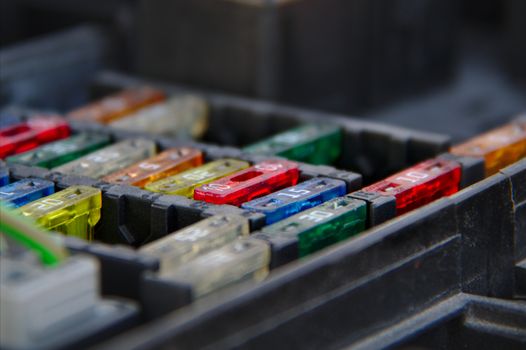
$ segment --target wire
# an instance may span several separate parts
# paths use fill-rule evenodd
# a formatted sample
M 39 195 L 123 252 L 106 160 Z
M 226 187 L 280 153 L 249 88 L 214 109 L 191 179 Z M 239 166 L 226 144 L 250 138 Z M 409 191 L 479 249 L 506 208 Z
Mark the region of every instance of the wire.
M 68 254 L 65 248 L 56 241 L 53 236 L 44 231 L 36 226 L 31 222 L 3 204 L 0 203 L 0 231 L 21 243 L 37 253 L 40 257 L 42 262 L 46 265 L 56 265 L 66 258 Z

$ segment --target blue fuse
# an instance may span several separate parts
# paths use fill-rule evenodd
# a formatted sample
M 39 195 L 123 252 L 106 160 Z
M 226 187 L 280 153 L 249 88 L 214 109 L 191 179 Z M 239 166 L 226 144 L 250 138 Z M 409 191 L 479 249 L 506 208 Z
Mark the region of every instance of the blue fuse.
M 27 178 L 2 187 L 0 187 L 0 200 L 7 202 L 16 207 L 19 207 L 36 200 L 54 193 L 54 183 L 51 181 L 33 178 Z
M 270 224 L 284 219 L 297 213 L 316 206 L 333 198 L 346 195 L 346 185 L 344 181 L 333 179 L 318 177 L 301 183 L 253 200 L 242 204 L 242 208 L 252 211 L 260 212 L 266 214 L 266 224 Z
M 3 168 L 0 164 L 0 186 L 4 186 L 8 184 L 9 182 L 9 172 L 7 168 Z

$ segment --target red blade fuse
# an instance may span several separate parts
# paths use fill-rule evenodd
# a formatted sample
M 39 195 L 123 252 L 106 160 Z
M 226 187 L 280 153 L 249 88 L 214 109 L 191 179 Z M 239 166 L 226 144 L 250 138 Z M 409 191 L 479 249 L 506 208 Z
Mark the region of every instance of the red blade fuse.
M 80 121 L 89 122 L 107 123 L 119 119 L 148 105 L 165 100 L 165 95 L 163 91 L 149 87 L 139 87 L 127 89 L 70 112 L 67 117 Z
M 66 121 L 58 116 L 40 116 L 34 117 L 25 122 L 0 129 L 0 158 L 4 158 L 10 155 L 21 153 L 35 148 L 43 144 L 60 139 L 67 138 L 70 134 L 70 128 Z
M 293 162 L 282 160 L 269 160 L 257 164 L 251 167 L 195 189 L 194 194 L 194 199 L 216 204 L 229 204 L 239 206 L 243 203 L 286 187 L 293 186 L 298 182 L 299 174 L 299 169 L 297 164 Z
M 443 159 L 432 159 L 420 163 L 410 168 L 389 177 L 379 182 L 364 188 L 359 192 L 374 193 L 387 196 L 394 196 L 396 200 L 396 214 L 400 215 L 429 203 L 439 198 L 458 192 L 461 176 L 461 165 L 454 161 Z
M 480 157 L 484 159 L 486 171 L 486 176 L 493 175 L 501 169 L 517 161 L 526 156 L 526 120 L 520 119 L 515 122 L 490 131 L 471 139 L 464 143 L 453 147 L 450 152 L 459 156 Z

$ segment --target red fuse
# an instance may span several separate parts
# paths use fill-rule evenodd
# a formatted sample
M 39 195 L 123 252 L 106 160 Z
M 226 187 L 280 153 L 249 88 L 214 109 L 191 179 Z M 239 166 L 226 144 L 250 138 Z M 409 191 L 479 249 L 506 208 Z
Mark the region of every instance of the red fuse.
M 0 158 L 4 158 L 10 155 L 21 153 L 35 148 L 43 144 L 70 136 L 70 127 L 64 119 L 55 115 L 50 116 L 37 116 L 32 118 L 25 122 L 4 128 L 0 130 Z
M 294 185 L 297 183 L 299 175 L 298 165 L 293 162 L 282 160 L 269 160 L 257 164 L 251 167 L 195 189 L 194 194 L 194 199 L 216 204 L 230 204 L 238 206 L 243 203 L 286 187 Z
M 461 166 L 457 162 L 441 159 L 432 159 L 420 163 L 412 167 L 365 188 L 361 191 L 376 193 L 383 195 L 394 196 L 396 199 L 396 206 L 397 216 L 429 203 L 439 198 L 458 192 L 461 175 Z

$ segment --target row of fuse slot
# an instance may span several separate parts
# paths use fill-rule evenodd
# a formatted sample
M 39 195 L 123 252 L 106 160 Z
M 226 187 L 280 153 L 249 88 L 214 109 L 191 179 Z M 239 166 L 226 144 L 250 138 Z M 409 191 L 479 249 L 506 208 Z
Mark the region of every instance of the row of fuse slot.
M 163 91 L 147 87 L 139 87 L 124 90 L 66 114 L 67 119 L 76 122 L 92 124 L 97 123 L 107 124 L 111 129 L 120 129 L 184 139 L 198 139 L 202 137 L 208 128 L 209 118 L 209 108 L 206 100 L 196 95 L 177 95 L 164 101 L 166 96 Z M 314 164 L 333 164 L 339 157 L 341 152 L 342 132 L 341 128 L 335 125 L 327 124 L 317 124 L 313 125 L 304 125 L 262 141 L 244 147 L 243 151 L 247 153 L 284 157 L 288 159 Z M 31 121 L 23 125 L 9 128 L 2 133 L 3 140 L 0 144 L 0 157 L 4 158 L 9 155 L 34 147 L 33 143 L 40 140 L 45 141 L 52 137 L 54 130 L 41 131 L 43 125 L 38 125 L 39 121 Z M 65 130 L 61 128 L 62 138 Z
M 147 139 L 128 140 L 109 146 L 111 139 L 105 135 L 86 133 L 70 136 L 69 126 L 61 118 L 32 118 L 26 123 L 0 131 L 2 158 L 17 153 L 21 154 L 7 158 L 7 162 L 46 167 L 59 171 L 100 178 L 109 182 L 133 185 L 160 192 L 182 195 L 215 203 L 226 203 L 265 213 L 267 226 L 257 232 L 250 233 L 247 219 L 237 215 L 216 215 L 140 247 L 140 252 L 160 259 L 159 279 L 191 286 L 193 297 L 198 297 L 243 280 L 262 280 L 268 273 L 269 264 L 274 267 L 310 253 L 364 231 L 372 223 L 369 219 L 371 206 L 379 198 L 390 198 L 393 209 L 389 217 L 402 214 L 459 190 L 464 165 L 457 157 L 483 158 L 486 176 L 526 156 L 526 122 L 521 119 L 451 149 L 451 157 L 440 157 L 423 162 L 359 191 L 348 194 L 342 181 L 325 178 L 316 178 L 297 184 L 299 172 L 295 163 L 282 160 L 271 160 L 253 165 L 236 159 L 220 160 L 203 165 L 203 155 L 201 151 L 187 147 L 167 150 L 154 157 L 155 144 Z M 94 227 L 101 218 L 101 191 L 87 186 L 73 186 L 54 194 L 53 182 L 41 179 L 26 179 L 10 184 L 8 173 L 0 171 L 1 196 L 24 214 L 37 220 L 40 225 L 66 234 L 92 239 Z M 246 152 L 272 155 L 319 164 L 333 163 L 340 154 L 341 131 L 336 126 L 306 125 L 245 148 Z M 147 102 L 113 118 L 113 127 L 129 118 L 130 125 L 138 125 L 139 111 L 148 112 Z M 126 104 L 114 97 L 98 102 L 110 110 L 121 110 Z M 197 171 L 186 177 L 176 177 L 188 171 Z M 195 132 L 190 135 L 197 138 L 201 132 Z M 150 99 L 158 103 L 161 98 Z M 127 96 L 130 91 L 119 93 Z
M 250 167 L 248 163 L 234 160 L 222 160 L 210 163 L 205 166 L 218 162 L 225 168 L 225 162 L 242 162 L 244 170 L 236 169 L 220 176 L 212 176 L 208 184 L 197 181 L 184 188 L 193 192 L 194 198 L 221 204 L 236 204 L 248 210 L 263 212 L 266 216 L 267 224 L 261 231 L 253 233 L 252 237 L 269 242 L 272 249 L 272 267 L 306 255 L 365 230 L 371 223 L 370 217 L 371 207 L 379 198 L 393 207 L 387 219 L 407 212 L 442 197 L 459 191 L 463 165 L 452 157 L 443 156 L 423 162 L 359 191 L 347 194 L 343 181 L 324 178 L 316 178 L 297 184 L 299 172 L 295 163 L 283 160 L 269 160 Z M 25 179 L 0 189 L 5 200 L 10 200 L 17 206 L 34 200 L 20 209 L 26 215 L 34 218 L 44 227 L 88 239 L 93 238 L 93 228 L 100 218 L 101 198 L 100 190 L 84 186 L 74 186 L 52 195 L 53 183 L 38 179 Z M 526 124 L 522 118 L 514 122 L 453 148 L 452 154 L 463 155 L 461 151 L 492 150 L 485 155 L 486 174 L 490 175 L 501 167 L 526 156 Z M 184 158 L 182 154 L 192 154 L 202 156 L 197 150 L 183 148 L 164 152 L 176 152 L 175 163 Z M 157 164 L 150 159 L 146 163 L 142 161 L 132 166 L 136 168 L 141 164 Z M 496 153 L 505 163 L 495 166 Z M 147 171 L 157 170 L 164 167 L 146 166 Z M 145 140 L 128 140 L 123 143 L 150 142 Z M 131 173 L 127 171 L 117 173 L 118 177 Z M 75 160 L 73 169 L 82 168 Z M 152 244 L 163 245 L 163 239 Z M 48 196 L 38 200 L 39 190 L 41 196 Z M 179 175 L 171 175 L 168 180 Z M 102 164 L 96 168 L 103 168 Z

